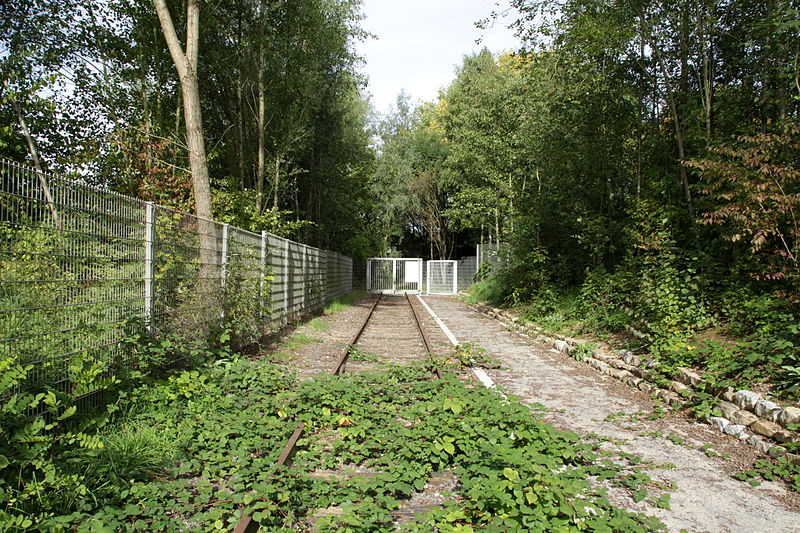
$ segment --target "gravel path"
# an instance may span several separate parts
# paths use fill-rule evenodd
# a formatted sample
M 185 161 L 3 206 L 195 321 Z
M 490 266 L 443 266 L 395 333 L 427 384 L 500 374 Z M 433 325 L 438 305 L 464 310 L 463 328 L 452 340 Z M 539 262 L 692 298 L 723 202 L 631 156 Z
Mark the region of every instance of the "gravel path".
M 765 483 L 758 487 L 752 487 L 731 477 L 732 473 L 751 463 L 758 455 L 752 448 L 731 437 L 724 436 L 705 425 L 671 412 L 653 420 L 644 419 L 656 407 L 649 397 L 561 353 L 506 330 L 499 322 L 479 314 L 454 298 L 426 297 L 424 299 L 460 342 L 471 342 L 485 349 L 488 355 L 500 361 L 503 368 L 486 371 L 504 391 L 515 395 L 528 405 L 541 404 L 548 408 L 545 420 L 557 427 L 574 431 L 581 435 L 596 434 L 611 439 L 604 447 L 642 456 L 644 462 L 664 466 L 648 471 L 650 477 L 674 489 L 671 493 L 671 510 L 659 509 L 646 502 L 635 503 L 628 493 L 612 489 L 608 496 L 616 505 L 658 517 L 673 531 L 687 530 L 705 532 L 800 532 L 800 498 L 780 483 Z M 716 452 L 730 454 L 728 458 L 710 457 L 699 448 L 709 444 Z

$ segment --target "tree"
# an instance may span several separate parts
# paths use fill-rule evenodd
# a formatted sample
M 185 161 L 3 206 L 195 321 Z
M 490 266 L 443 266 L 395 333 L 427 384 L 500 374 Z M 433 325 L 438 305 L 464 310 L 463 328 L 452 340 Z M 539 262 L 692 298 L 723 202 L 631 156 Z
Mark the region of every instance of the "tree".
M 187 0 L 186 15 L 186 39 L 185 52 L 182 48 L 165 0 L 154 0 L 154 4 L 167 45 L 179 76 L 183 103 L 186 138 L 193 184 L 195 203 L 195 213 L 199 219 L 211 220 L 213 216 L 209 175 L 203 131 L 202 112 L 197 69 L 198 65 L 200 26 L 200 8 L 197 0 Z M 216 239 L 211 237 L 212 231 L 201 231 L 201 235 L 207 235 L 206 242 L 200 245 L 214 251 Z

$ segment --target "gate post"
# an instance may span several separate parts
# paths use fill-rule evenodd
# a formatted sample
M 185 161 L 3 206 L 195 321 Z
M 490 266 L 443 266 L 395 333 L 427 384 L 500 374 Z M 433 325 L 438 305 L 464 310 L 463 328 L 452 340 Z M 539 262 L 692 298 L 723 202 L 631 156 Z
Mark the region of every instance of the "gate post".
M 392 292 L 395 293 L 396 291 L 397 265 L 397 259 L 392 259 L 393 268 L 392 269 Z
M 458 262 L 454 260 L 453 265 L 453 293 L 455 296 L 458 292 L 458 287 L 457 283 L 458 279 Z
M 371 291 L 371 281 L 372 276 L 371 275 L 371 269 L 372 263 L 371 258 L 367 258 L 366 273 L 366 288 L 368 292 Z
M 428 261 L 426 267 L 426 291 L 427 295 L 430 295 L 430 281 L 431 277 L 430 268 L 430 261 Z

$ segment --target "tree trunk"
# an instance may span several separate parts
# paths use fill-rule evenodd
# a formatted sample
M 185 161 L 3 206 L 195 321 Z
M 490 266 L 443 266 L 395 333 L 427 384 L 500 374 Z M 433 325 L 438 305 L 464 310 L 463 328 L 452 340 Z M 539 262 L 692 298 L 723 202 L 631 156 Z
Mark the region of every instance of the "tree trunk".
M 279 207 L 279 196 L 280 174 L 281 157 L 280 154 L 276 154 L 275 156 L 273 176 L 273 184 L 272 188 L 273 194 L 273 209 L 277 211 Z
M 708 27 L 707 19 L 708 15 L 705 4 L 702 9 L 698 10 L 698 34 L 701 47 L 702 77 L 701 90 L 706 133 L 706 143 L 711 144 L 713 133 L 713 100 L 714 88 L 713 79 L 714 75 L 713 71 L 714 63 L 714 45 Z M 712 11 L 714 8 L 714 4 L 712 4 Z
M 59 230 L 61 229 L 58 213 L 55 206 L 55 202 L 50 190 L 38 156 L 38 152 L 36 146 L 15 96 L 6 84 L 6 90 L 8 91 L 10 100 L 29 150 L 45 199 L 53 221 L 54 227 Z
M 265 119 L 266 113 L 265 91 L 266 92 L 264 79 L 265 59 L 265 54 L 263 40 L 263 35 L 259 45 L 259 56 L 257 89 L 258 93 L 257 125 L 258 129 L 257 136 L 258 141 L 257 168 L 257 183 L 256 187 L 257 191 L 256 208 L 257 213 L 261 213 L 264 207 L 264 191 L 266 171 Z
M 216 232 L 213 220 L 210 185 L 202 123 L 202 117 L 197 70 L 199 38 L 199 6 L 197 0 L 187 0 L 186 51 L 183 51 L 175 30 L 171 16 L 164 0 L 153 0 L 166 42 L 180 79 L 186 136 L 195 202 L 195 213 L 198 218 L 197 224 L 200 246 L 199 253 L 198 294 L 205 295 L 214 287 L 211 283 L 217 276 Z
M 685 166 L 683 162 L 686 157 L 682 126 L 680 120 L 680 116 L 677 102 L 675 97 L 675 93 L 670 76 L 660 50 L 653 37 L 645 27 L 643 14 L 639 11 L 638 16 L 644 35 L 647 39 L 654 57 L 663 77 L 667 103 L 673 119 L 675 136 L 678 152 L 678 164 L 679 176 L 684 195 L 687 205 L 687 211 L 693 228 L 695 225 L 695 215 L 692 196 L 688 181 L 688 175 Z M 680 79 L 679 83 L 684 83 Z

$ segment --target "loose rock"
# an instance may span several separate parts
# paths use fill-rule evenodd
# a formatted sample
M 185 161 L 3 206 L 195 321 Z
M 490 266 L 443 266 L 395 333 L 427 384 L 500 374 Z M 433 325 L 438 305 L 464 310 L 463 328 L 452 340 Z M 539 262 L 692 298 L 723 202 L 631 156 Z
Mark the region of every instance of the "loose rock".
M 782 425 L 787 426 L 791 424 L 800 424 L 800 408 L 792 407 L 785 407 L 779 415 L 778 422 Z
M 717 408 L 721 412 L 722 416 L 729 419 L 733 414 L 739 410 L 738 406 L 734 404 L 729 402 L 724 401 L 719 404 Z
M 676 393 L 680 393 L 688 390 L 689 389 L 685 384 L 678 381 L 672 381 L 669 388 L 672 391 Z
M 745 426 L 750 426 L 760 419 L 754 414 L 748 411 L 744 410 L 738 410 L 729 418 L 733 424 L 737 424 Z
M 712 417 L 708 419 L 709 423 L 717 429 L 723 431 L 731 423 L 728 419 L 721 417 Z
M 752 410 L 755 406 L 757 402 L 761 399 L 760 395 L 754 392 L 745 390 L 739 390 L 734 395 L 734 403 L 740 406 L 740 408 Z
M 726 391 L 723 394 L 723 398 L 725 401 L 732 402 L 734 401 L 734 392 L 732 388 L 728 387 Z
M 771 448 L 770 448 L 767 453 L 770 457 L 774 458 L 778 458 L 782 457 L 787 454 L 786 453 L 786 449 L 783 447 L 779 446 L 775 446 Z
M 745 426 L 737 424 L 731 424 L 724 426 L 723 432 L 729 435 L 740 437 L 744 432 Z
M 676 380 L 686 385 L 696 386 L 702 383 L 702 379 L 700 375 L 693 371 L 687 368 L 682 367 L 678 367 L 676 371 L 674 376 Z
M 570 348 L 567 342 L 562 340 L 555 340 L 553 344 L 555 348 L 561 352 L 565 353 L 569 353 L 570 352 Z
M 781 409 L 779 405 L 771 401 L 762 399 L 757 402 L 754 408 L 756 414 L 762 417 L 766 417 L 773 411 L 779 410 Z
M 788 443 L 793 441 L 793 436 L 791 432 L 785 429 L 781 428 L 780 430 L 775 432 L 772 437 L 775 440 L 780 443 Z
M 760 435 L 770 438 L 778 431 L 782 430 L 782 427 L 777 424 L 776 423 L 762 420 L 760 420 L 751 425 L 750 429 L 754 432 Z

